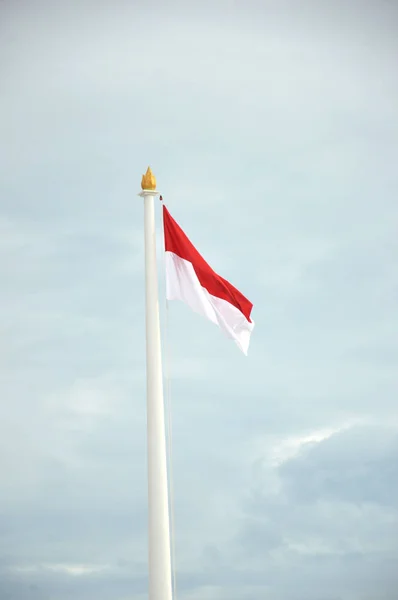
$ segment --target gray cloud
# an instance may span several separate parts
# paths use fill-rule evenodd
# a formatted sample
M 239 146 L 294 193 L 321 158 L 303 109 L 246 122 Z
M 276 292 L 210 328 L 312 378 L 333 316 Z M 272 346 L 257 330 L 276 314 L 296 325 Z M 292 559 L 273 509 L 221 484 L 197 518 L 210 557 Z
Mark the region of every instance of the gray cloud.
M 395 476 L 396 430 L 383 428 L 357 426 L 335 434 L 319 442 L 306 442 L 296 455 L 282 463 L 277 470 L 277 492 L 272 484 L 273 470 L 266 464 L 258 471 L 245 505 L 246 516 L 236 542 L 241 554 L 241 565 L 254 566 L 255 572 L 262 570 L 264 586 L 271 583 L 277 591 L 281 585 L 281 596 L 296 599 L 305 597 L 340 598 L 370 598 L 374 593 L 393 599 L 397 583 L 394 565 L 397 554 L 396 540 L 398 517 L 394 500 L 396 493 Z

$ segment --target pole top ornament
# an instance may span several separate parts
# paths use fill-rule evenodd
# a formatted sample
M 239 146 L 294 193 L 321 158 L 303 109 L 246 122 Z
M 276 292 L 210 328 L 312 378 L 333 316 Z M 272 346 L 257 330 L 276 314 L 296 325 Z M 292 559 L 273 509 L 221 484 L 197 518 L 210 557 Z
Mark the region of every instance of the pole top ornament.
M 149 166 L 145 174 L 145 175 L 142 176 L 141 185 L 142 190 L 156 190 L 156 179 L 150 168 Z

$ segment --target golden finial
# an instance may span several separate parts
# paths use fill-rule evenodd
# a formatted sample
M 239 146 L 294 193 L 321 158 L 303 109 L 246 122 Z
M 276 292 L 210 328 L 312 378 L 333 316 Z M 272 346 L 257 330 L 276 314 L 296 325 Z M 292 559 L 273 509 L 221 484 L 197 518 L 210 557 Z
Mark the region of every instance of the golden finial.
M 151 170 L 149 166 L 146 172 L 146 174 L 142 176 L 141 187 L 144 190 L 156 190 L 156 179 Z

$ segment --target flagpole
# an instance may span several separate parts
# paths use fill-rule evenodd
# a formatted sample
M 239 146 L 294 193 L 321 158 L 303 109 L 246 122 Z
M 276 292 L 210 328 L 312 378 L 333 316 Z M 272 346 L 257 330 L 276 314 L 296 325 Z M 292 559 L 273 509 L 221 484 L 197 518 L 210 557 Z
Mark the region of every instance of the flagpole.
M 148 563 L 149 585 L 148 600 L 172 600 L 169 511 L 168 500 L 167 467 L 161 351 L 157 269 L 155 216 L 154 199 L 158 194 L 156 190 L 156 180 L 149 167 L 141 182 L 142 191 L 139 195 L 144 199 L 145 263 L 146 330 L 146 366 L 147 388 L 147 450 L 148 472 Z

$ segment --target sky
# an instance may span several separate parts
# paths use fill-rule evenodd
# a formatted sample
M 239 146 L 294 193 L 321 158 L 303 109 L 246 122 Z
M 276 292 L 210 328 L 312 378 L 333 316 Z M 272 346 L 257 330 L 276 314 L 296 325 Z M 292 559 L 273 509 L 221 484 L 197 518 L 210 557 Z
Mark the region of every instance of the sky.
M 179 2 L 1 0 L 0 5 L 0 275 L 1 279 L 0 446 L 0 600 L 144 600 L 147 596 L 147 519 L 143 206 L 139 193 L 142 174 L 150 163 L 168 209 L 209 263 L 253 301 L 255 326 L 248 358 L 216 328 L 178 302 L 165 309 L 160 204 L 157 209 L 161 325 L 170 376 L 177 599 L 191 600 L 396 600 L 398 585 L 398 317 L 397 166 L 398 138 L 398 2 L 383 0 L 267 0 Z

